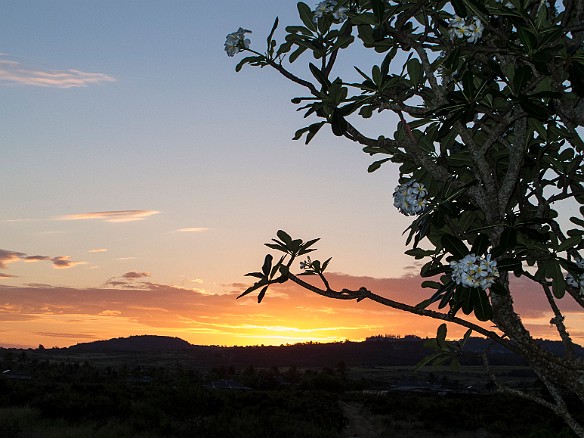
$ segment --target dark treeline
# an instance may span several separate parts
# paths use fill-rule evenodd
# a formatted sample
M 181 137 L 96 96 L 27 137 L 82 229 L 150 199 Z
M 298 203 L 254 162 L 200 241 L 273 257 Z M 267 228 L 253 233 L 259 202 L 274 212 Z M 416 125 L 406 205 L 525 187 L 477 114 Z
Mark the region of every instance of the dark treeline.
M 340 437 L 350 421 L 346 406 L 357 408 L 360 415 L 375 424 L 379 436 L 406 436 L 420 430 L 440 437 L 466 430 L 473 436 L 485 429 L 491 437 L 571 437 L 570 433 L 556 417 L 537 405 L 518 399 L 497 394 L 484 376 L 457 374 L 431 369 L 416 373 L 408 366 L 399 371 L 374 365 L 362 368 L 349 367 L 350 355 L 382 347 L 395 352 L 409 351 L 416 342 L 401 341 L 386 346 L 386 341 L 276 347 L 208 347 L 216 364 L 206 368 L 191 366 L 174 350 L 115 352 L 107 349 L 89 354 L 70 349 L 0 350 L 0 369 L 11 371 L 0 375 L 0 438 L 83 436 L 85 438 L 124 437 Z M 311 367 L 264 365 L 272 357 L 268 353 L 282 350 L 298 354 L 324 352 L 319 365 Z M 526 368 L 505 366 L 500 374 L 523 389 L 547 396 L 533 373 Z M 245 352 L 249 361 L 235 360 L 234 350 Z M 341 361 L 334 362 L 340 350 L 346 352 Z M 188 355 L 199 350 L 188 347 Z M 316 355 L 310 362 L 317 363 Z
M 66 349 L 60 349 L 60 353 L 89 353 L 126 352 L 131 353 L 168 352 L 173 351 L 192 366 L 198 366 L 206 368 L 223 364 L 227 361 L 236 366 L 245 366 L 251 364 L 262 367 L 281 366 L 313 367 L 326 366 L 333 366 L 342 360 L 349 366 L 406 366 L 415 364 L 431 352 L 424 345 L 425 339 L 410 335 L 401 338 L 392 336 L 375 336 L 367 338 L 365 342 L 353 342 L 349 341 L 323 344 L 315 343 L 302 343 L 293 345 L 232 347 L 218 346 L 202 346 L 192 345 L 178 338 L 147 335 L 78 344 Z M 464 365 L 479 365 L 483 363 L 482 354 L 489 346 L 489 361 L 494 365 L 521 365 L 526 364 L 521 357 L 498 345 L 492 346 L 490 341 L 483 338 L 470 338 L 465 347 L 466 355 L 461 359 Z M 562 355 L 564 345 L 559 341 L 539 340 L 544 347 L 555 354 Z M 576 354 L 584 356 L 584 349 L 578 346 Z

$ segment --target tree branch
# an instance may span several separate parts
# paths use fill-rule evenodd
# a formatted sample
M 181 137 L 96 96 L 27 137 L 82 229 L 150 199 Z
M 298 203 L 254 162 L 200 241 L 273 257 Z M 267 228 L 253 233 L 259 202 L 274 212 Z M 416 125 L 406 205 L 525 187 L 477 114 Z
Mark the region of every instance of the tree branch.
M 553 295 L 548 285 L 544 283 L 542 286 L 544 290 L 546 297 L 551 308 L 554 313 L 554 318 L 550 322 L 555 325 L 564 345 L 565 351 L 566 356 L 571 360 L 575 359 L 574 349 L 574 345 L 570 336 L 565 326 L 564 321 L 564 317 L 561 312 L 556 303 Z
M 341 300 L 355 300 L 358 302 L 367 299 L 374 301 L 385 306 L 415 314 L 454 323 L 471 329 L 499 343 L 509 350 L 520 354 L 515 345 L 494 332 L 461 318 L 452 316 L 448 314 L 416 307 L 380 296 L 370 291 L 365 288 L 361 288 L 357 291 L 352 291 L 344 288 L 341 292 L 330 289 L 324 290 L 301 279 L 292 273 L 288 273 L 287 277 L 292 281 L 300 286 L 317 294 L 326 297 Z

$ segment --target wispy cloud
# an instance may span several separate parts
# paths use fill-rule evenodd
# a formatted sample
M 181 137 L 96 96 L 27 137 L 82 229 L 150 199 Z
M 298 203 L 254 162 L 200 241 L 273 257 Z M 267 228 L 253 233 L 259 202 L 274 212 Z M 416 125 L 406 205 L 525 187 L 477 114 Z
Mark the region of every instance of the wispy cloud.
M 53 267 L 57 269 L 67 269 L 80 264 L 84 264 L 85 262 L 74 261 L 70 260 L 70 256 L 57 256 L 59 257 L 54 257 L 51 259 L 53 263 Z
M 117 223 L 138 221 L 143 220 L 153 215 L 159 214 L 161 212 L 154 210 L 120 210 L 116 211 L 110 211 L 90 212 L 65 215 L 56 219 L 61 220 L 103 220 L 107 222 L 113 222 Z
M 23 261 L 28 263 L 42 261 L 48 261 L 52 262 L 54 268 L 59 269 L 67 269 L 80 264 L 84 264 L 86 262 L 70 260 L 70 256 L 54 256 L 34 255 L 30 256 L 24 253 L 20 252 L 0 249 L 0 269 L 6 269 L 7 264 L 19 261 Z M 9 278 L 13 276 L 7 274 L 2 274 L 1 278 Z
M 92 249 L 87 252 L 92 253 L 97 253 L 106 252 L 109 250 L 105 248 L 95 248 L 97 249 Z
M 181 228 L 176 231 L 179 232 L 183 232 L 194 233 L 203 232 L 209 230 L 209 228 L 203 227 L 192 227 L 188 228 Z
M 27 218 L 24 218 L 20 219 L 9 219 L 0 221 L 0 223 L 11 223 L 26 222 L 30 222 L 34 220 L 32 219 Z
M 8 263 L 12 263 L 18 261 L 24 257 L 26 257 L 26 254 L 19 252 L 12 251 L 0 249 L 0 269 L 5 269 Z
M 143 272 L 131 271 L 122 275 L 123 278 L 128 279 L 136 279 L 141 278 L 150 277 L 151 274 L 148 272 Z
M 95 335 L 80 333 L 65 333 L 45 332 L 36 332 L 34 333 L 40 336 L 53 337 L 61 338 L 82 339 L 95 339 Z
M 4 56 L 0 58 L 0 85 L 9 85 L 16 84 L 34 86 L 62 88 L 73 88 L 110 82 L 114 82 L 116 79 L 109 75 L 101 73 L 87 72 L 75 69 L 71 69 L 61 70 L 42 68 L 25 65 L 20 62 L 10 59 L 8 59 Z

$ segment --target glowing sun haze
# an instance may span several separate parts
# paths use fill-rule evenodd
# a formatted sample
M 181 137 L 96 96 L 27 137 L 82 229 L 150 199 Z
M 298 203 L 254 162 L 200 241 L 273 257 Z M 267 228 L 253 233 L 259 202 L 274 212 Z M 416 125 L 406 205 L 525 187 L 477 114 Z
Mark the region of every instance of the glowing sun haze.
M 309 341 L 357 340 L 379 333 L 433 335 L 438 323 L 380 307 L 373 303 L 333 302 L 286 284 L 272 290 L 259 306 L 255 296 L 235 299 L 251 282 L 244 274 L 260 267 L 268 242 L 280 228 L 302 239 L 320 237 L 318 258 L 330 257 L 333 287 L 363 287 L 416 304 L 424 298 L 412 259 L 404 256 L 403 233 L 409 222 L 392 207 L 392 193 L 397 181 L 397 169 L 390 166 L 370 175 L 366 170 L 371 161 L 356 145 L 323 132 L 308 147 L 290 139 L 305 123 L 289 99 L 303 92 L 268 69 L 233 71 L 238 61 L 227 57 L 223 49 L 225 36 L 241 27 L 252 29 L 252 47 L 261 50 L 276 15 L 284 26 L 297 23 L 295 2 L 250 1 L 155 1 L 25 0 L 4 3 L 0 20 L 3 35 L 0 47 L 0 140 L 4 152 L 2 160 L 3 208 L 0 214 L 0 345 L 63 346 L 99 339 L 140 334 L 174 335 L 196 344 L 282 344 Z M 536 336 L 553 337 L 544 303 L 532 298 L 525 284 L 519 284 L 526 321 Z M 584 321 L 570 314 L 570 303 L 565 303 L 575 339 L 584 339 Z M 350 63 L 368 65 L 368 61 L 355 52 Z M 377 135 L 397 121 L 380 120 Z M 450 334 L 459 337 L 463 332 L 452 327 Z M 352 76 L 350 64 L 341 67 Z

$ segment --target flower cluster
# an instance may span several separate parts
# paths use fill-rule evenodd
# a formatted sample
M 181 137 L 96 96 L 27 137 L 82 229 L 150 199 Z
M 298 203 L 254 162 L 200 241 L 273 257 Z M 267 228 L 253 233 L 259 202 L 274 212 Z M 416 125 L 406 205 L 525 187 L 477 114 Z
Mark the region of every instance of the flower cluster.
M 306 270 L 311 269 L 312 269 L 312 261 L 310 257 L 308 256 L 307 255 L 307 260 L 302 262 L 300 262 L 300 269 Z
M 480 19 L 476 16 L 466 20 L 460 17 L 455 15 L 453 19 L 450 20 L 448 30 L 451 40 L 455 40 L 456 38 L 465 39 L 470 43 L 476 43 L 482 36 L 484 27 Z
M 397 186 L 393 194 L 394 200 L 394 206 L 403 214 L 407 216 L 412 216 L 420 213 L 424 210 L 428 203 L 427 197 L 428 193 L 424 185 L 413 180 L 411 180 L 406 183 Z
M 343 7 L 337 7 L 337 0 L 325 0 L 318 4 L 313 12 L 313 19 L 316 23 L 319 18 L 323 17 L 326 14 L 332 14 L 333 20 L 334 22 L 339 23 L 345 21 L 347 17 L 347 8 Z
M 581 295 L 584 295 L 584 274 L 580 274 L 575 276 L 569 273 L 568 273 L 566 277 L 566 283 L 570 286 L 574 288 L 579 289 Z M 584 260 L 580 258 L 574 260 L 578 267 L 584 268 Z
M 497 267 L 497 262 L 491 259 L 490 253 L 484 257 L 470 253 L 461 260 L 449 262 L 452 269 L 451 277 L 456 283 L 456 284 L 471 288 L 481 288 L 485 290 L 491 286 L 499 275 Z
M 253 33 L 249 30 L 247 30 L 240 27 L 238 31 L 228 34 L 226 38 L 225 46 L 225 50 L 230 58 L 231 57 L 245 49 L 249 48 L 250 40 L 245 38 L 245 33 Z

